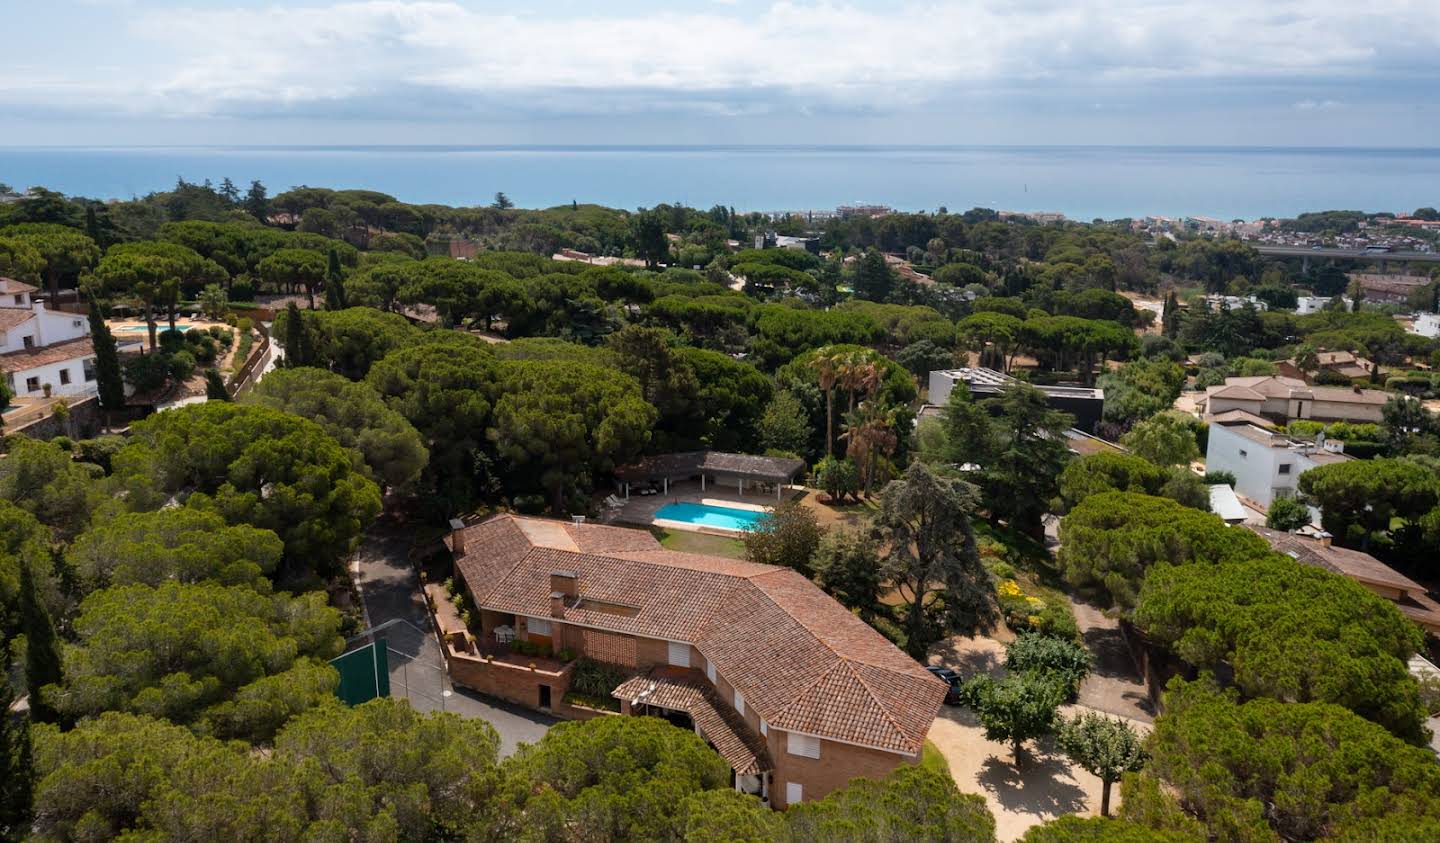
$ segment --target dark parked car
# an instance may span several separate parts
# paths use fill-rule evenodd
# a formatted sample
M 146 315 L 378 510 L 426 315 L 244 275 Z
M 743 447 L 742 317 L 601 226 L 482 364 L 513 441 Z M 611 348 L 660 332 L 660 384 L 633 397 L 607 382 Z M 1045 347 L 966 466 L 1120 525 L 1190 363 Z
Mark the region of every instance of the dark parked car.
M 962 677 L 954 670 L 929 664 L 926 669 L 949 686 L 944 701 L 947 705 L 961 705 L 960 687 L 963 681 Z

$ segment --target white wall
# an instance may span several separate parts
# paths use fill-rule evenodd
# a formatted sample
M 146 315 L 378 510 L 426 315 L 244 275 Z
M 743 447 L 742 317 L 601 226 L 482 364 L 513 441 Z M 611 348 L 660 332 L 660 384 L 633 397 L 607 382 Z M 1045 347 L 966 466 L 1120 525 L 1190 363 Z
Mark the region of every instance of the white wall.
M 11 388 L 15 395 L 21 397 L 44 397 L 43 385 L 49 382 L 52 386 L 52 396 L 94 393 L 98 388 L 96 381 L 85 381 L 83 360 L 87 358 L 93 359 L 93 355 L 87 354 L 82 357 L 75 358 L 22 371 L 7 374 L 7 380 L 11 381 Z M 69 371 L 70 384 L 61 384 L 61 371 Z M 28 378 L 37 378 L 37 387 L 31 390 L 26 387 Z
M 35 304 L 30 319 L 3 332 L 3 339 L 0 343 L 0 354 L 25 350 L 24 337 L 31 337 L 35 348 L 43 347 L 89 335 L 88 321 L 85 316 L 61 312 L 46 311 L 43 304 Z
M 956 380 L 944 371 L 932 371 L 929 376 L 927 403 L 935 405 L 944 406 L 948 401 Z
M 1278 462 L 1295 462 L 1288 450 L 1272 448 L 1244 437 L 1225 425 L 1211 424 L 1209 432 L 1206 459 L 1206 472 L 1227 471 L 1236 477 L 1235 492 L 1266 506 L 1272 502 L 1274 487 L 1288 484 L 1292 489 L 1298 468 L 1292 468 L 1292 475 L 1281 478 L 1277 473 Z

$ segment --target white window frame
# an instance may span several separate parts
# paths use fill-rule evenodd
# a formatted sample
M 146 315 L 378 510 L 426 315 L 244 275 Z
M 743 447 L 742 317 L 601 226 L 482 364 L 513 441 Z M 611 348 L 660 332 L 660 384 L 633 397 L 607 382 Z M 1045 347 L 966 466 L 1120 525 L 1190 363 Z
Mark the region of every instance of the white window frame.
M 786 805 L 792 805 L 797 804 L 803 801 L 804 796 L 803 789 L 803 785 L 797 782 L 786 782 Z
M 546 636 L 552 635 L 552 629 L 550 621 L 541 619 L 531 618 L 526 619 L 527 634 L 532 634 Z
M 688 644 L 673 641 L 668 643 L 668 662 L 671 666 L 682 667 L 690 667 L 690 648 Z
M 735 689 L 733 697 L 734 707 L 739 714 L 743 716 L 745 713 L 745 699 L 743 694 L 739 689 Z
M 819 738 L 790 731 L 787 735 L 787 754 L 819 760 L 821 754 Z
M 717 681 L 717 674 L 713 662 L 707 658 L 706 661 L 705 672 L 708 680 L 714 685 Z

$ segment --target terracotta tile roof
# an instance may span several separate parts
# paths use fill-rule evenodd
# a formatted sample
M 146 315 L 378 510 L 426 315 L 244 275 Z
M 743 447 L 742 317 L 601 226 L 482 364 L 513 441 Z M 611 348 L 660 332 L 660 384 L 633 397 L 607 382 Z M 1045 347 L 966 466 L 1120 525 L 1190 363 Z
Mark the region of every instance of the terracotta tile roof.
M 1326 546 L 1317 540 L 1303 537 L 1257 525 L 1247 523 L 1246 527 L 1266 539 L 1274 549 L 1302 562 L 1326 569 L 1358 580 L 1375 583 L 1404 591 L 1413 591 L 1423 594 L 1426 590 L 1422 585 L 1401 574 L 1367 553 L 1334 546 Z
M 0 308 L 0 330 L 9 330 L 33 318 L 34 314 L 30 309 L 14 308 Z
M 38 287 L 7 277 L 0 277 L 0 293 L 7 294 L 29 293 L 38 291 Z
M 665 550 L 645 531 L 587 524 L 574 531 L 589 550 L 557 546 L 556 536 L 570 534 L 565 523 L 503 515 L 463 530 L 465 554 L 456 562 L 477 604 L 494 611 L 550 617 L 550 571 L 564 569 L 576 572 L 580 603 L 565 609 L 566 622 L 618 632 L 694 644 L 724 678 L 745 695 L 748 705 L 777 728 L 906 753 L 918 753 L 945 693 L 944 685 L 873 629 L 791 569 Z M 648 549 L 603 550 L 599 548 L 648 544 Z M 551 547 L 534 544 L 535 537 L 549 537 Z M 613 612 L 616 605 L 632 611 Z
M 657 667 L 645 675 L 633 677 L 615 688 L 611 695 L 617 699 L 641 702 L 688 713 L 704 736 L 739 775 L 753 775 L 773 769 L 764 741 L 732 707 L 721 701 L 708 681 L 692 672 Z
M 1267 429 L 1274 429 L 1274 425 L 1270 420 L 1237 408 L 1220 413 L 1211 415 L 1206 421 L 1219 424 L 1245 423 L 1255 425 Z
M 1327 546 L 1316 540 L 1247 523 L 1246 527 L 1266 539 L 1276 551 L 1285 553 L 1301 563 L 1323 568 L 1366 585 L 1373 584 L 1402 592 L 1402 597 L 1391 600 L 1400 612 L 1433 633 L 1440 634 L 1440 604 L 1430 598 L 1425 587 L 1403 575 L 1368 554 L 1350 549 Z
M 20 372 L 46 365 L 93 355 L 93 345 L 90 336 L 81 337 L 43 347 L 0 354 L 0 372 Z
M 1280 376 L 1227 378 L 1225 385 L 1207 388 L 1206 398 L 1224 398 L 1244 400 L 1263 400 L 1267 398 L 1274 398 L 1356 404 L 1375 404 L 1382 405 L 1388 401 L 1392 394 L 1383 391 L 1348 387 L 1310 386 L 1297 379 Z

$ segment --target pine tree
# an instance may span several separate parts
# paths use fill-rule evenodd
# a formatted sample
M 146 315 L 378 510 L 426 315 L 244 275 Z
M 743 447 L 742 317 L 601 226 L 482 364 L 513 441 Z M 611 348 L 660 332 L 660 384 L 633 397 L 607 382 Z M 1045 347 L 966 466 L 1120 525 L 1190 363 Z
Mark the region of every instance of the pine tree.
M 206 400 L 218 400 L 227 401 L 232 398 L 218 369 L 212 368 L 206 371 Z
M 115 340 L 104 321 L 99 303 L 93 297 L 89 303 L 88 316 L 95 358 L 96 375 L 101 407 L 108 412 L 122 410 L 125 405 L 124 383 Z
M 63 679 L 59 644 L 53 623 L 47 609 L 40 601 L 29 564 L 22 562 L 20 566 L 20 604 L 22 627 L 27 637 L 26 656 L 26 678 L 29 695 L 31 719 L 37 722 L 57 722 L 58 713 L 47 699 L 43 689 L 46 685 L 59 684 Z
M 8 679 L 9 673 L 8 642 L 0 638 L 0 841 L 21 840 L 28 836 L 32 816 L 33 776 L 28 721 L 23 717 L 11 715 L 10 710 L 14 702 L 14 691 Z
M 244 200 L 245 211 L 264 223 L 267 219 L 269 203 L 265 186 L 258 180 L 253 180 Z
M 239 204 L 241 198 L 237 187 L 229 177 L 225 177 L 222 181 L 219 191 L 219 195 L 232 207 Z
M 337 311 L 345 308 L 345 299 L 343 285 L 344 276 L 337 250 L 333 248 L 329 250 L 327 270 L 325 280 L 326 309 L 333 311 Z

